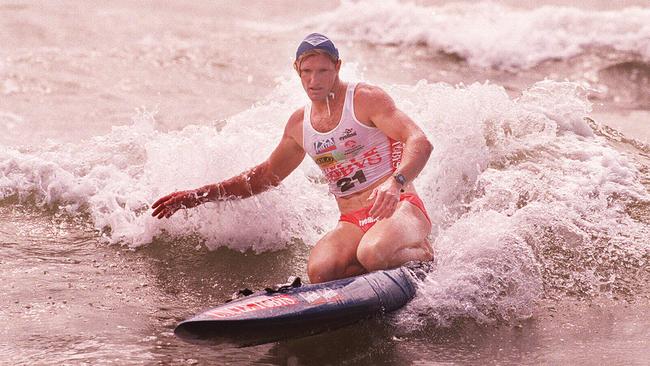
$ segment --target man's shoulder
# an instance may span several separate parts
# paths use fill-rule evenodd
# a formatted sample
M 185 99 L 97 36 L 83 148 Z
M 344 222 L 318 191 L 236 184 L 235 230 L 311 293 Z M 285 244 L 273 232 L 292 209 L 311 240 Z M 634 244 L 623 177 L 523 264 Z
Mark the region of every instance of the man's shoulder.
M 285 133 L 292 137 L 298 141 L 302 135 L 302 131 L 304 112 L 305 107 L 302 107 L 293 112 L 289 118 L 285 127 Z
M 380 87 L 375 85 L 363 82 L 357 84 L 354 95 L 355 99 L 365 102 L 380 102 L 385 99 L 389 97 L 387 93 Z
M 387 92 L 378 86 L 366 83 L 359 83 L 356 88 L 354 96 L 355 100 L 355 107 L 368 108 L 371 110 L 381 109 L 394 106 L 394 102 Z
M 302 124 L 304 117 L 304 113 L 305 107 L 301 107 L 294 111 L 289 118 L 287 125 L 302 125 Z

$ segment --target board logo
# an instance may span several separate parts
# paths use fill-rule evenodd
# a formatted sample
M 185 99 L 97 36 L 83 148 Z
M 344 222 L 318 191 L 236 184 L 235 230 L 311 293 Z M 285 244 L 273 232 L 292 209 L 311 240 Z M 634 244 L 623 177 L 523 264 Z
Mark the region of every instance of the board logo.
M 351 128 L 347 128 L 349 129 L 346 129 L 341 137 L 339 137 L 339 141 L 342 141 L 346 139 L 351 138 L 357 135 L 355 130 Z
M 282 295 L 280 296 L 258 297 L 245 301 L 232 304 L 228 306 L 216 308 L 205 313 L 205 315 L 214 318 L 224 318 L 236 316 L 247 313 L 257 311 L 273 308 L 295 305 L 297 301 L 291 297 L 286 295 Z
M 324 140 L 314 142 L 314 149 L 317 154 L 321 154 L 327 152 L 332 151 L 336 149 L 336 145 L 333 136 L 332 138 L 328 138 Z
M 313 305 L 326 303 L 331 302 L 336 302 L 342 299 L 341 295 L 333 289 L 329 288 L 325 288 L 317 290 L 309 291 L 299 294 L 304 300 Z

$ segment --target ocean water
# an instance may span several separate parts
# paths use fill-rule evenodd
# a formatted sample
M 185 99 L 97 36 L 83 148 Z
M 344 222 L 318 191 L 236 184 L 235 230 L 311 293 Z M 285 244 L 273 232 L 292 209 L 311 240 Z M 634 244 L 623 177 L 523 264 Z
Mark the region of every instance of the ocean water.
M 113 364 L 426 365 L 449 364 L 582 364 L 643 365 L 650 356 L 650 145 L 650 9 L 646 1 L 541 1 L 458 2 L 436 1 L 333 1 L 165 2 L 120 0 L 107 3 L 72 1 L 0 1 L 0 272 L 4 280 L 0 284 L 0 364 Z M 151 218 L 149 206 L 161 195 L 225 179 L 262 161 L 276 145 L 289 114 L 308 101 L 290 64 L 297 44 L 309 32 L 322 31 L 336 41 L 343 59 L 342 78 L 348 81 L 367 81 L 387 89 L 399 107 L 420 124 L 435 148 L 416 185 L 434 222 L 435 271 L 426 278 L 413 302 L 398 312 L 323 335 L 242 349 L 225 346 L 196 346 L 173 337 L 176 322 L 221 301 L 237 289 L 283 282 L 289 275 L 305 276 L 308 252 L 317 239 L 337 222 L 337 208 L 313 163 L 307 160 L 277 188 L 247 200 L 205 205 L 161 221 Z

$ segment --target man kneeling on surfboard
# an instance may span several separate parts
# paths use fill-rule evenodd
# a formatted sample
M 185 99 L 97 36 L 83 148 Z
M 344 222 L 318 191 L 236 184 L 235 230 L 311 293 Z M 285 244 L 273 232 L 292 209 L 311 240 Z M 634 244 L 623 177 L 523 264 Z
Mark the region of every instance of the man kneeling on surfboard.
M 358 275 L 371 271 L 397 267 L 409 261 L 430 261 L 434 256 L 427 236 L 431 229 L 431 223 L 422 202 L 411 183 L 425 166 L 433 147 L 423 132 L 409 117 L 397 108 L 389 95 L 381 88 L 363 83 L 347 83 L 338 79 L 341 62 L 337 49 L 329 38 L 315 32 L 307 36 L 298 47 L 294 66 L 311 103 L 293 113 L 287 123 L 280 142 L 267 160 L 247 171 L 230 179 L 193 190 L 176 192 L 160 198 L 152 205 L 154 218 L 168 218 L 181 208 L 191 208 L 206 202 L 249 197 L 277 185 L 299 166 L 306 154 L 310 155 L 321 169 L 337 202 L 341 215 L 337 226 L 320 239 L 311 252 L 308 263 L 308 275 L 313 284 Z

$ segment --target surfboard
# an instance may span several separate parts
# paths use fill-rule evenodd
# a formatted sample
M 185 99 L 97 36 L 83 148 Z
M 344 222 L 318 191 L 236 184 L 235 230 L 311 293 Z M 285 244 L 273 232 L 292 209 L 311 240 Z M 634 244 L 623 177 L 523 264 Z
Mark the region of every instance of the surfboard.
M 318 284 L 299 285 L 295 284 L 284 286 L 277 290 L 268 289 L 216 306 L 178 324 L 173 332 L 179 337 L 188 341 L 207 341 L 219 343 L 231 343 L 244 346 L 254 345 L 286 339 L 312 335 L 336 329 L 376 315 L 390 312 L 405 306 L 416 294 L 416 278 L 411 269 L 404 267 L 394 269 L 377 271 L 362 275 Z

